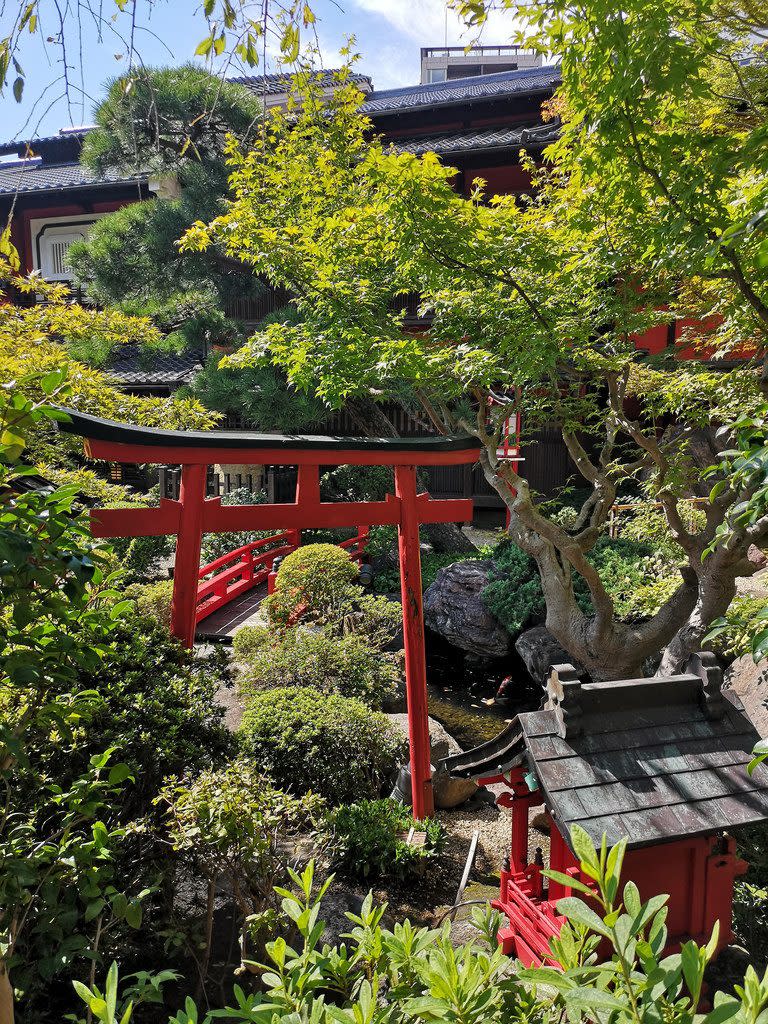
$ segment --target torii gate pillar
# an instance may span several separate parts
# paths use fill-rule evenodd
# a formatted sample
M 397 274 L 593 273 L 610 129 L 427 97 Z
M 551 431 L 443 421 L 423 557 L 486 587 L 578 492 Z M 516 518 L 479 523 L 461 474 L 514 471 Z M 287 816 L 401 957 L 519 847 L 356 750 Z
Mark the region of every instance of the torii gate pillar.
M 409 730 L 409 741 L 413 812 L 416 819 L 421 820 L 434 814 L 434 802 L 431 772 L 423 611 L 420 554 L 419 521 L 416 503 L 417 495 L 415 467 L 399 465 L 394 467 L 395 495 L 400 501 L 401 515 L 398 527 L 398 536 L 406 677 L 406 689 Z
M 174 567 L 174 582 L 171 606 L 171 632 L 188 648 L 193 648 L 195 635 L 198 577 L 202 540 L 204 510 L 206 495 L 207 466 L 198 464 L 182 464 L 179 498 L 180 512 Z

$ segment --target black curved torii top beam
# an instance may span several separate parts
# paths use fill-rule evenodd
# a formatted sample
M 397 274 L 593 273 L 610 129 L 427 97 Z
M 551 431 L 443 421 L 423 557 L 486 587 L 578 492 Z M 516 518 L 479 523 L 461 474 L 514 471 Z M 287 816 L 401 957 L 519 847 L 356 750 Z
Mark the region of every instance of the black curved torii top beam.
M 239 453 L 236 461 L 285 464 L 308 461 L 309 453 L 322 453 L 322 462 L 329 464 L 374 464 L 391 465 L 400 462 L 417 465 L 472 463 L 480 456 L 480 442 L 472 436 L 455 436 L 388 438 L 344 437 L 317 435 L 291 435 L 238 431 L 181 431 L 127 424 L 67 409 L 61 409 L 70 419 L 57 422 L 60 430 L 83 437 L 92 456 L 112 461 L 203 462 L 226 462 L 225 453 Z

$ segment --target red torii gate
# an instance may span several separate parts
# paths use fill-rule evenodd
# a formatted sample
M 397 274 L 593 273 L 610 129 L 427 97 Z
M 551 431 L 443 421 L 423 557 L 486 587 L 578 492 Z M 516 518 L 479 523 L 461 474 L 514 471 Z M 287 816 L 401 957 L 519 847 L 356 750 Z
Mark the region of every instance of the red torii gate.
M 194 641 L 199 563 L 203 532 L 394 525 L 398 528 L 413 810 L 419 820 L 435 812 L 431 781 L 419 535 L 419 524 L 472 521 L 472 499 L 434 500 L 416 489 L 416 466 L 471 464 L 479 459 L 480 443 L 472 437 L 386 438 L 344 438 L 317 436 L 288 436 L 240 432 L 171 431 L 123 424 L 65 409 L 69 419 L 58 423 L 60 430 L 82 436 L 88 456 L 110 462 L 182 465 L 179 501 L 162 499 L 156 508 L 92 509 L 91 530 L 95 538 L 177 535 L 172 606 L 172 633 L 190 648 Z M 239 506 L 224 506 L 218 497 L 206 498 L 207 469 L 211 464 L 297 465 L 298 477 L 295 503 Z M 395 493 L 378 502 L 320 502 L 319 474 L 321 465 L 382 465 L 394 467 Z

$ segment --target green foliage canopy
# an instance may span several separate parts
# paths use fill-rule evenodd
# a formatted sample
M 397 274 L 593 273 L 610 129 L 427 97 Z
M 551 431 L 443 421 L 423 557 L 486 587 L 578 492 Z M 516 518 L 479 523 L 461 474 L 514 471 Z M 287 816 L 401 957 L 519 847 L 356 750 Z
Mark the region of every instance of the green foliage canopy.
M 230 146 L 233 201 L 224 216 L 192 226 L 181 245 L 194 252 L 216 244 L 295 295 L 302 322 L 269 325 L 229 360 L 232 365 L 277 364 L 294 385 L 337 407 L 349 398 L 411 396 L 438 430 L 471 432 L 481 440 L 484 474 L 510 508 L 512 539 L 534 559 L 541 576 L 549 626 L 564 646 L 596 674 L 634 674 L 642 657 L 666 647 L 664 669 L 675 672 L 701 643 L 709 622 L 726 608 L 736 576 L 749 571 L 745 552 L 768 531 L 768 520 L 702 564 L 702 556 L 736 498 L 727 490 L 701 530 L 686 529 L 679 503 L 701 484 L 702 431 L 760 407 L 760 377 L 752 365 L 717 372 L 697 361 L 650 360 L 635 347 L 635 335 L 672 317 L 693 318 L 685 343 L 721 354 L 763 353 L 768 310 L 759 213 L 765 197 L 765 62 L 758 59 L 743 73 L 739 58 L 747 36 L 714 0 L 676 5 L 637 0 L 620 12 L 597 0 L 574 11 L 565 3 L 520 5 L 526 36 L 544 52 L 562 54 L 563 86 L 550 111 L 562 117 L 563 129 L 541 169 L 526 161 L 536 192 L 527 200 L 489 195 L 478 180 L 467 197 L 452 188 L 453 170 L 429 152 L 421 158 L 387 149 L 358 110 L 362 98 L 342 73 L 336 95 L 324 106 L 309 73 L 302 78 L 302 107 L 272 114 L 252 151 Z M 670 534 L 683 551 L 687 570 L 650 619 L 628 631 L 608 584 L 588 556 L 605 526 L 620 486 L 638 481 L 662 503 Z M 520 403 L 526 429 L 554 421 L 590 492 L 570 530 L 539 509 L 529 484 L 496 456 L 505 418 Z M 400 308 L 413 292 L 433 318 L 428 334 L 405 331 Z M 589 590 L 590 611 L 577 606 L 578 576 Z
M 113 81 L 96 112 L 97 129 L 86 135 L 81 159 L 85 166 L 97 173 L 114 166 L 131 173 L 151 174 L 158 190 L 157 197 L 127 206 L 97 221 L 88 239 L 72 246 L 68 258 L 79 282 L 86 285 L 94 301 L 149 316 L 165 336 L 164 347 L 201 349 L 207 344 L 231 345 L 242 337 L 242 326 L 226 312 L 236 301 L 262 295 L 265 287 L 248 271 L 232 262 L 222 261 L 217 254 L 180 253 L 176 242 L 196 219 L 213 217 L 224 211 L 228 177 L 223 158 L 226 137 L 237 138 L 247 146 L 258 136 L 263 108 L 260 100 L 244 84 L 224 82 L 203 68 L 189 64 L 176 68 L 143 67 Z M 109 357 L 110 351 L 91 352 L 88 362 Z

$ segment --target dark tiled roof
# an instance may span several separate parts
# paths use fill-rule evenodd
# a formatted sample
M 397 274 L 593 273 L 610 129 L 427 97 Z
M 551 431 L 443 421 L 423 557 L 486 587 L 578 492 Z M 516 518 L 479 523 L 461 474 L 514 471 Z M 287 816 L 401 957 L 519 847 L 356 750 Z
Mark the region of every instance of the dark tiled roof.
M 32 147 L 53 144 L 58 144 L 73 139 L 79 144 L 89 131 L 93 130 L 92 126 L 85 126 L 81 129 L 61 131 L 54 136 L 41 136 L 28 139 L 21 138 L 14 140 L 0 143 L 0 155 L 7 155 L 13 153 L 23 153 L 27 145 Z
M 492 777 L 527 761 L 535 773 L 551 814 L 566 840 L 572 824 L 580 824 L 597 844 L 605 832 L 611 845 L 626 836 L 630 848 L 681 838 L 714 833 L 725 829 L 768 820 L 768 767 L 759 766 L 751 777 L 745 770 L 759 736 L 735 694 L 721 692 L 721 671 L 703 655 L 693 661 L 694 673 L 672 677 L 583 684 L 567 672 L 555 678 L 565 696 L 550 700 L 548 709 L 522 714 L 496 740 L 444 762 L 453 774 L 474 778 Z
M 52 493 L 56 486 L 49 480 L 37 474 L 26 474 L 10 478 L 10 489 L 19 494 L 38 492 L 43 493 Z
M 174 388 L 189 384 L 196 373 L 202 369 L 203 354 L 199 352 L 186 352 L 181 354 L 143 351 L 134 345 L 125 345 L 110 363 L 106 371 L 124 387 L 165 387 Z
M 560 82 L 560 66 L 547 66 L 464 78 L 441 83 L 425 84 L 371 92 L 362 106 L 362 111 L 372 117 L 384 114 L 392 114 L 425 107 L 449 106 L 479 100 L 525 95 L 553 90 Z
M 0 194 L 30 193 L 84 187 L 95 187 L 130 183 L 139 180 L 146 180 L 146 176 L 139 177 L 128 175 L 123 172 L 109 172 L 99 175 L 87 170 L 76 163 L 49 165 L 43 164 L 19 164 L 5 167 L 0 163 Z
M 64 130 L 54 135 L 6 141 L 0 144 L 0 155 L 15 153 L 22 153 L 27 145 L 33 148 L 66 142 L 73 139 L 81 143 L 84 138 L 96 126 L 88 125 L 78 129 Z M 228 78 L 228 82 L 244 85 L 256 93 L 272 96 L 287 92 L 292 76 L 289 72 L 262 76 L 243 76 Z M 335 76 L 339 69 L 329 69 L 318 72 L 322 86 L 330 89 L 336 82 Z M 349 79 L 368 93 L 372 88 L 372 82 L 369 76 L 358 73 L 352 73 Z
M 245 85 L 258 94 L 271 95 L 278 95 L 285 92 L 290 87 L 292 76 L 289 72 L 262 76 L 243 76 L 227 79 L 231 82 Z M 338 73 L 338 69 L 329 69 L 316 72 L 321 84 L 325 88 L 331 88 L 338 83 L 335 77 Z M 357 73 L 352 73 L 349 77 L 350 81 L 369 90 L 373 87 L 370 77 Z
M 475 129 L 462 132 L 414 138 L 394 138 L 391 143 L 397 151 L 420 155 L 427 152 L 432 152 L 442 155 L 512 148 L 546 146 L 558 137 L 559 123 L 552 123 L 521 126 L 509 126 L 492 129 Z

